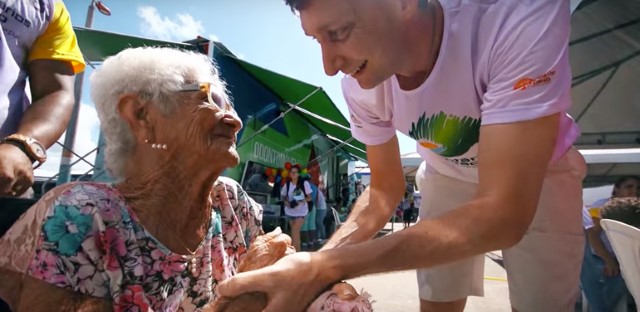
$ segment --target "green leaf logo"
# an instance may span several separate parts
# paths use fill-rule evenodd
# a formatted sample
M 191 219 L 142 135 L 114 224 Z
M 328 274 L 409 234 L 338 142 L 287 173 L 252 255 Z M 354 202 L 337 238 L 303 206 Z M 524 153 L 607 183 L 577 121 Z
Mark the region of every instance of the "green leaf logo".
M 415 139 L 422 146 L 431 150 L 439 155 L 446 157 L 455 157 L 460 156 L 467 152 L 470 148 L 479 141 L 480 119 L 475 119 L 467 116 L 463 117 L 452 115 L 447 115 L 442 111 L 427 118 L 425 113 L 418 119 L 417 123 L 412 123 L 409 133 L 409 136 Z

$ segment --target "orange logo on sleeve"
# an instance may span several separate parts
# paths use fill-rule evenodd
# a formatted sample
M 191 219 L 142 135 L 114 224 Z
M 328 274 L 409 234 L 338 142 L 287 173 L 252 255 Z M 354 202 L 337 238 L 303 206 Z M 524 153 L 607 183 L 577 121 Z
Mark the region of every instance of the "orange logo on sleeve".
M 555 70 L 552 70 L 536 78 L 532 78 L 526 77 L 521 79 L 514 85 L 513 90 L 524 90 L 530 87 L 542 85 L 549 83 L 556 72 Z

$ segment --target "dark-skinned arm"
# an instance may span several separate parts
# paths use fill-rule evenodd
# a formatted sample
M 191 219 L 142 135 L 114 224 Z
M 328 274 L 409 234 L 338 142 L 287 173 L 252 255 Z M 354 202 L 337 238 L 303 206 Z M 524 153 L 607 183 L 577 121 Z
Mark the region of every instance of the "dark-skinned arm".
M 24 115 L 17 132 L 35 139 L 48 148 L 55 143 L 66 129 L 73 110 L 74 100 L 74 74 L 72 66 L 69 62 L 52 60 L 38 59 L 30 62 L 28 69 L 33 102 Z

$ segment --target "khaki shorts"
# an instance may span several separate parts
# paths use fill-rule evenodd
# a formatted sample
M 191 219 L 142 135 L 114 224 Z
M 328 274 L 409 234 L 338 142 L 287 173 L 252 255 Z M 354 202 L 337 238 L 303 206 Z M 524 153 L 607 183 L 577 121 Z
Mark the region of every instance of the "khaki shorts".
M 583 255 L 584 239 L 581 214 L 582 208 L 582 181 L 586 172 L 585 160 L 577 150 L 571 149 L 560 159 L 549 166 L 534 219 L 523 239 L 513 247 L 502 251 L 508 278 L 511 305 L 520 312 L 539 311 L 551 312 L 560 311 L 573 311 L 579 287 L 579 277 Z M 420 298 L 427 301 L 446 302 L 462 299 L 468 296 L 483 296 L 484 266 L 484 255 L 479 255 L 465 260 L 428 269 L 417 270 Z M 476 184 L 467 182 L 426 171 L 424 162 L 417 173 L 416 180 L 422 199 L 420 214 L 421 219 L 434 218 L 460 206 L 473 198 L 476 190 Z

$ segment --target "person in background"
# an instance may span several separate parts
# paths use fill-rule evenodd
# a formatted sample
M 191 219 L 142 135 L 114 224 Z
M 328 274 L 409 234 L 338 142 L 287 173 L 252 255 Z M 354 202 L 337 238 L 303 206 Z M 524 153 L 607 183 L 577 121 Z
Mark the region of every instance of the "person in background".
M 589 209 L 583 208 L 583 221 L 587 239 L 580 279 L 581 285 L 589 304 L 589 308 L 593 311 L 613 311 L 620 298 L 628 293 L 626 285 L 620 274 L 619 264 L 609 240 L 600 225 L 602 217 L 601 213 L 605 206 L 609 211 L 616 210 L 616 202 L 621 199 L 637 198 L 640 179 L 634 176 L 625 176 L 618 179 L 614 185 L 612 196 L 602 205 L 597 202 Z
M 74 33 L 68 11 L 61 0 L 46 0 L 40 1 L 22 0 L 2 1 L 0 34 L 0 196 L 28 196 L 34 181 L 34 166 L 37 168 L 47 160 L 46 150 L 58 140 L 66 128 L 73 110 L 74 100 L 74 75 L 84 70 L 85 64 Z M 29 82 L 30 96 L 28 95 L 27 78 Z
M 317 241 L 317 245 L 321 245 L 327 238 L 326 228 L 324 224 L 325 222 L 324 220 L 327 215 L 326 190 L 324 184 L 322 181 L 318 187 L 318 191 L 315 208 L 316 212 L 316 221 Z
M 296 251 L 301 251 L 301 230 L 305 216 L 309 213 L 308 203 L 311 199 L 312 190 L 309 182 L 300 177 L 300 165 L 295 164 L 290 170 L 289 176 L 286 183 L 282 188 L 280 194 L 285 206 L 285 214 L 289 220 L 291 234 L 292 244 L 296 249 Z
M 263 167 L 259 165 L 254 165 L 252 169 L 253 173 L 248 180 L 245 187 L 246 191 L 256 192 L 268 194 L 271 193 L 272 189 L 268 182 L 268 177 L 264 171 Z
M 584 253 L 584 258 L 581 271 L 580 280 L 581 286 L 588 303 L 589 311 L 598 312 L 604 312 L 613 311 L 622 297 L 627 295 L 628 291 L 624 280 L 620 274 L 619 265 L 610 243 L 604 234 L 598 220 L 593 220 L 586 208 L 583 208 L 583 219 L 587 242 Z
M 415 205 L 413 201 L 412 201 L 407 205 L 406 205 L 404 210 L 403 211 L 403 220 L 404 228 L 408 228 L 411 224 L 413 217 L 413 216 L 415 209 Z
M 317 211 L 315 203 L 316 203 L 318 191 L 318 187 L 309 179 L 305 178 L 305 179 L 309 184 L 312 190 L 311 195 L 311 199 L 308 203 L 309 212 L 305 217 L 304 222 L 301 229 L 301 239 L 302 243 L 301 248 L 304 250 L 317 250 L 315 245 L 317 236 L 316 222 L 317 218 Z
M 346 205 L 349 201 L 351 191 L 350 190 L 350 185 L 349 178 L 348 174 L 344 174 L 342 178 L 341 185 L 341 196 L 343 199 L 343 203 Z
M 637 197 L 640 193 L 640 177 L 632 175 L 627 175 L 621 177 L 617 179 L 612 190 L 611 197 L 601 199 L 596 201 L 590 205 L 589 210 L 592 217 L 598 218 L 600 209 L 612 198 L 629 197 Z

